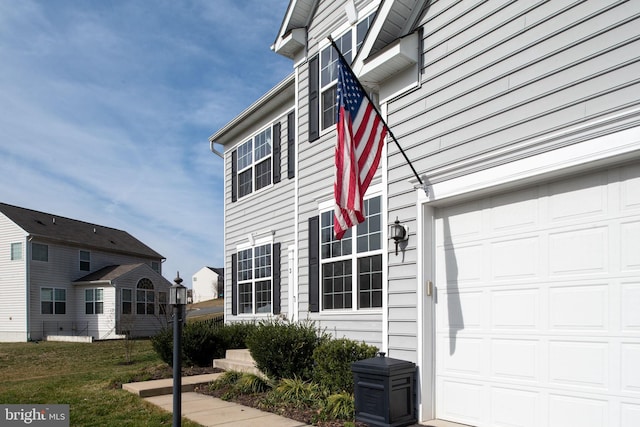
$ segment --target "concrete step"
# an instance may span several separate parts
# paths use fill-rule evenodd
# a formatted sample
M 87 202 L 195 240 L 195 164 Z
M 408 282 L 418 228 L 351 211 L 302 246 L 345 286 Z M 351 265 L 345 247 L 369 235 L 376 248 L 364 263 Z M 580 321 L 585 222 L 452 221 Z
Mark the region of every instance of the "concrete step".
M 167 379 L 163 379 L 124 384 L 123 383 L 122 388 L 141 397 L 147 397 L 172 394 L 173 390 L 173 381 L 172 377 Z M 191 392 L 198 386 L 207 384 L 216 379 L 222 374 L 220 373 L 215 373 L 211 374 L 207 374 L 182 377 L 181 382 L 181 388 L 182 392 Z
M 260 371 L 256 368 L 255 363 L 248 349 L 235 349 L 231 350 L 227 350 L 224 359 L 215 359 L 213 362 L 213 367 L 229 371 L 233 370 L 234 371 L 254 373 L 254 374 L 261 375 Z

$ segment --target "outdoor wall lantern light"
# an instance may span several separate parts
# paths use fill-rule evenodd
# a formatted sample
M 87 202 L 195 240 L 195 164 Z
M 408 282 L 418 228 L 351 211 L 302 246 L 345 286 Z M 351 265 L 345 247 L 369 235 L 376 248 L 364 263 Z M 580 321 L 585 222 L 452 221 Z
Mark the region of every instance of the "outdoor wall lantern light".
M 398 243 L 407 239 L 407 235 L 405 227 L 401 225 L 397 216 L 395 221 L 390 227 L 390 237 L 394 240 L 395 244 L 395 254 L 398 255 Z
M 187 301 L 187 288 L 181 284 L 183 280 L 180 276 L 178 271 L 177 276 L 174 280 L 175 284 L 170 287 L 169 292 L 169 302 L 173 307 L 173 427 L 181 427 L 181 368 L 182 324 L 184 320 L 184 307 Z

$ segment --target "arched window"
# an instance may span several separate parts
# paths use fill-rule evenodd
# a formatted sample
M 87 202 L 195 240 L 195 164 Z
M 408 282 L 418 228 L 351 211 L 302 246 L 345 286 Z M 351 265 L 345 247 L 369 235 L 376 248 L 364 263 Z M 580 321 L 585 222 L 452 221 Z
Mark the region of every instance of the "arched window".
M 142 278 L 138 283 L 136 292 L 137 314 L 148 314 L 152 315 L 155 314 L 155 296 L 153 283 L 148 278 Z

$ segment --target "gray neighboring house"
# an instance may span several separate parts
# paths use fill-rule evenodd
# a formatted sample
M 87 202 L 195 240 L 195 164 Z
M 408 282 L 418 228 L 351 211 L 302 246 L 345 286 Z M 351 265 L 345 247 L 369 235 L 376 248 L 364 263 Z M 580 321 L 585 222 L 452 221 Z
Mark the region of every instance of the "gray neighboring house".
M 49 337 L 90 337 L 94 339 L 121 338 L 125 332 L 135 336 L 151 336 L 166 324 L 166 311 L 169 283 L 161 274 L 161 267 L 164 257 L 125 231 L 6 204 L 0 203 L 0 316 L 0 342 L 16 342 L 45 339 Z
M 209 138 L 225 149 L 225 321 L 234 322 L 281 314 L 293 320 L 309 318 L 338 337 L 347 337 L 376 345 L 390 357 L 416 362 L 418 369 L 416 405 L 421 423 L 437 418 L 472 426 L 640 426 L 640 117 L 640 1 L 597 1 L 291 0 L 271 49 L 292 60 L 293 73 Z M 379 104 L 380 111 L 428 188 L 422 189 L 394 143 L 388 139 L 379 170 L 366 195 L 368 220 L 339 243 L 332 238 L 333 161 L 335 140 L 335 58 L 327 38 L 331 36 L 351 62 L 355 73 Z M 409 233 L 396 252 L 388 231 L 396 217 Z

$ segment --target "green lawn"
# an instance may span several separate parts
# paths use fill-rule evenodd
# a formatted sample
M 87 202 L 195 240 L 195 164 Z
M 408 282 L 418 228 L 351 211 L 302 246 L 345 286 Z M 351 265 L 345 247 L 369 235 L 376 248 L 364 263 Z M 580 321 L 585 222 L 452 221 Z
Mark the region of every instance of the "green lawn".
M 31 343 L 4 343 L 0 345 L 0 404 L 70 404 L 70 426 L 171 426 L 172 415 L 121 389 L 120 383 L 149 379 L 159 371 L 170 372 L 153 351 L 150 341 L 142 340 L 134 343 L 131 364 L 125 364 L 125 349 L 123 341 L 106 341 L 89 344 L 49 342 Z M 183 427 L 196 427 L 200 425 L 183 419 Z

